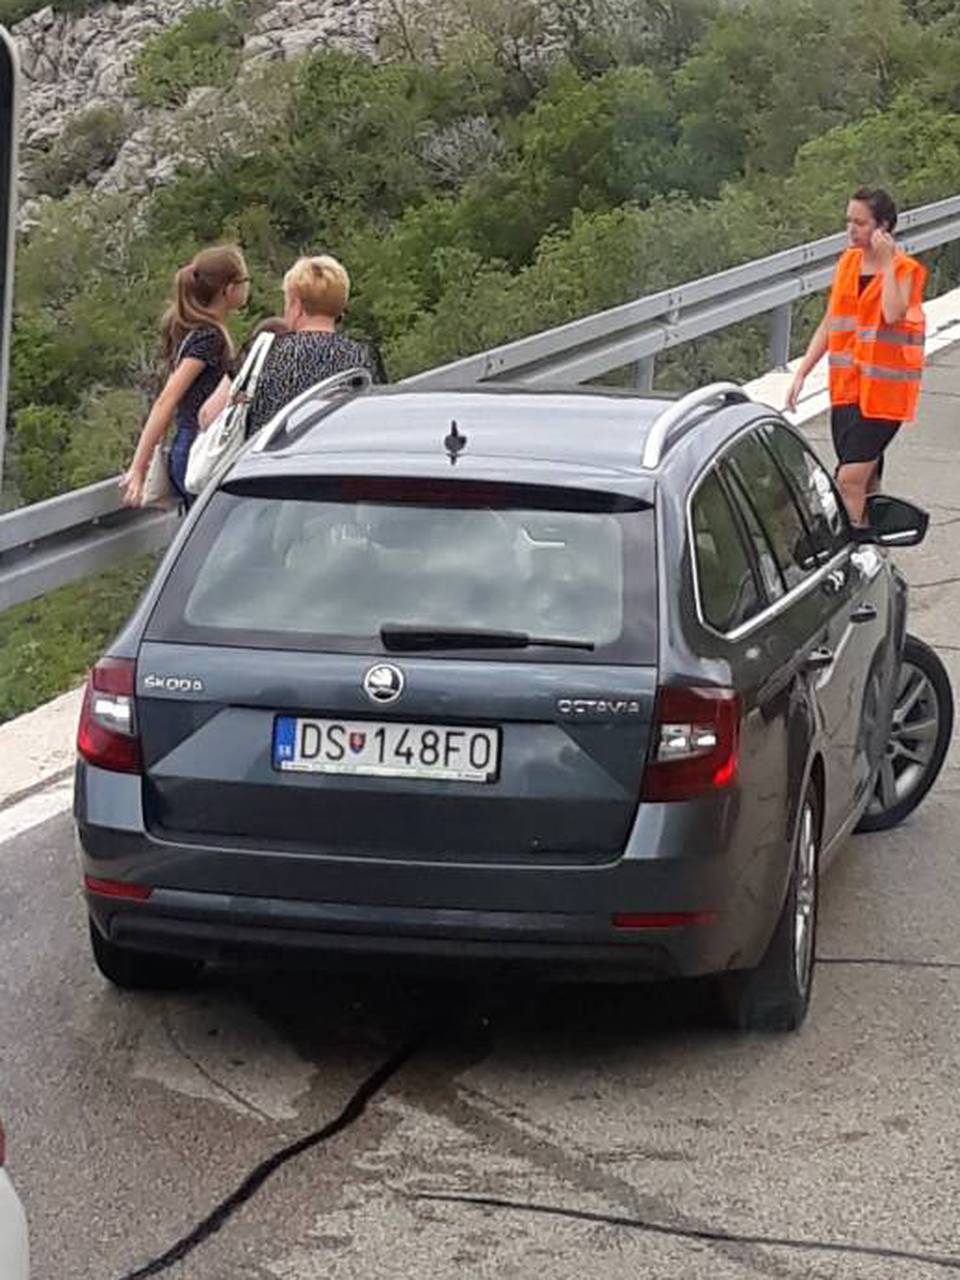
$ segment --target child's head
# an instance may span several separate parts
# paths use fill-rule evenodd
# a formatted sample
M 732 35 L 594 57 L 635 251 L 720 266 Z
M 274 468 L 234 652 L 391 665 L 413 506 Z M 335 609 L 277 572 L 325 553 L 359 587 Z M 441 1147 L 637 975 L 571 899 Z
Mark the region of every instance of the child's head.
M 259 336 L 265 333 L 269 333 L 279 336 L 289 333 L 290 329 L 282 317 L 268 317 L 256 325 L 241 349 L 235 363 L 235 368 L 239 369 L 247 358 L 253 344 Z
M 250 336 L 251 341 L 258 337 L 264 333 L 271 333 L 276 335 L 289 334 L 290 330 L 285 320 L 282 316 L 269 317 L 257 324 Z
M 249 274 L 243 254 L 237 246 L 224 245 L 202 250 L 176 272 L 172 299 L 163 318 L 162 330 L 167 358 L 172 362 L 184 337 L 196 328 L 207 327 L 218 328 L 223 335 L 226 355 L 232 354 L 232 343 L 224 322 L 225 314 L 246 305 L 249 289 Z

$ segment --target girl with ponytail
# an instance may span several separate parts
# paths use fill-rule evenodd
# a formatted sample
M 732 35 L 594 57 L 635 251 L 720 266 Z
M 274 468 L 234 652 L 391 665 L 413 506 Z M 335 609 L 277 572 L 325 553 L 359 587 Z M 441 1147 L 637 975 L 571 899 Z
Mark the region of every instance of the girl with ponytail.
M 184 483 L 188 455 L 198 428 L 198 411 L 232 365 L 233 347 L 226 325 L 227 314 L 246 305 L 250 281 L 242 251 L 232 245 L 203 250 L 175 274 L 173 298 L 163 318 L 161 330 L 164 356 L 168 372 L 167 379 L 144 424 L 131 465 L 120 481 L 125 506 L 140 506 L 144 482 L 153 453 L 164 437 L 171 422 L 175 419 L 176 429 L 169 457 L 169 473 L 172 486 L 187 506 L 191 500 Z

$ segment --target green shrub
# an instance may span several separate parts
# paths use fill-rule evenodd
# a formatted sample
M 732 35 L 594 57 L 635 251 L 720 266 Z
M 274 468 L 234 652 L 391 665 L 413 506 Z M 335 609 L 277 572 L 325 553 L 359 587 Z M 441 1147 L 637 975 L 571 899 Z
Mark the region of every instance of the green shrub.
M 156 555 L 143 556 L 99 576 L 58 589 L 39 599 L 15 606 L 0 614 L 0 724 L 76 686 L 128 617 L 151 577 L 157 561 Z
M 44 6 L 47 0 L 0 0 L 0 24 L 10 28 Z
M 145 416 L 145 404 L 142 396 L 133 390 L 114 389 L 86 395 L 77 409 L 69 410 L 57 405 L 29 404 L 15 414 L 11 475 L 23 503 L 35 502 L 116 475 L 129 463 Z
M 135 84 L 137 95 L 144 104 L 156 106 L 176 106 L 184 103 L 192 89 L 203 86 L 226 86 L 232 82 L 240 65 L 243 37 L 242 24 L 232 12 L 212 7 L 203 7 L 193 11 L 149 42 L 137 57 L 135 65 Z
M 64 459 L 64 476 L 67 487 L 73 489 L 116 475 L 128 465 L 132 457 L 140 429 L 146 416 L 144 398 L 135 391 L 114 389 L 89 397 L 74 420 Z
M 123 110 L 112 106 L 94 106 L 72 117 L 55 143 L 34 167 L 33 178 L 39 192 L 57 198 L 66 194 L 68 190 L 105 171 L 115 160 L 127 133 L 127 123 Z
M 14 475 L 17 488 L 24 503 L 38 502 L 62 492 L 66 487 L 64 480 L 65 457 L 73 425 L 73 415 L 71 411 L 55 405 L 27 405 L 16 413 L 14 421 Z

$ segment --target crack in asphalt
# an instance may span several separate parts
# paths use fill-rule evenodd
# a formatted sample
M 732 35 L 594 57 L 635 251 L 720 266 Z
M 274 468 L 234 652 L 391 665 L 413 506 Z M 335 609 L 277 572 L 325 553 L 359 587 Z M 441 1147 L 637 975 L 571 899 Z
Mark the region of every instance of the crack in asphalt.
M 960 574 L 946 578 L 922 583 L 909 583 L 910 590 L 919 590 L 952 585 L 960 581 Z
M 170 1024 L 168 1010 L 163 1010 L 161 1017 L 161 1024 L 171 1046 L 178 1055 L 190 1065 L 209 1083 L 218 1091 L 232 1099 L 246 1111 L 256 1115 L 270 1124 L 275 1119 L 227 1084 L 220 1080 L 182 1045 Z
M 669 1214 L 680 1224 L 676 1229 L 693 1233 L 706 1228 L 701 1221 L 679 1211 L 669 1202 L 648 1193 L 642 1194 L 639 1189 L 600 1163 L 593 1154 L 578 1149 L 568 1136 L 562 1146 L 544 1129 L 476 1087 L 433 1089 L 424 1098 L 424 1092 L 430 1082 L 424 1078 L 418 1087 L 405 1086 L 405 1094 L 414 1099 L 429 1114 L 439 1115 L 487 1143 L 495 1142 L 522 1159 L 528 1160 L 583 1191 L 609 1199 L 614 1198 L 635 1211 Z M 716 1240 L 715 1244 L 745 1269 L 774 1280 L 798 1280 L 799 1274 L 793 1266 L 750 1250 L 748 1242 Z
M 362 1117 L 368 1104 L 422 1047 L 428 1037 L 425 1032 L 407 1042 L 363 1081 L 337 1116 L 322 1127 L 282 1148 L 256 1166 L 230 1195 L 223 1200 L 185 1235 L 162 1254 L 150 1261 L 124 1274 L 121 1280 L 140 1280 L 160 1274 L 180 1262 L 221 1229 L 235 1213 L 255 1195 L 276 1171 L 291 1160 L 337 1135 Z
M 703 1225 L 699 1220 L 675 1214 L 670 1206 L 658 1206 L 679 1219 L 672 1225 L 648 1218 L 462 1193 L 397 1191 L 403 1199 L 455 1203 L 622 1227 L 650 1234 L 701 1242 L 735 1250 L 773 1248 L 796 1251 L 837 1253 L 920 1263 L 960 1271 L 960 1259 L 921 1251 L 896 1250 L 876 1245 L 741 1233 Z M 359 1085 L 337 1116 L 309 1134 L 284 1146 L 254 1167 L 236 1188 L 185 1234 L 161 1254 L 125 1273 L 120 1280 L 147 1280 L 174 1267 L 221 1230 L 238 1211 L 255 1196 L 279 1168 L 341 1133 L 362 1118 L 368 1105 L 429 1041 L 432 1033 L 426 1029 L 409 1039 Z M 426 1109 L 453 1117 L 461 1108 L 467 1113 L 466 1128 L 492 1125 L 510 1145 L 522 1147 L 529 1158 L 533 1147 L 543 1162 L 585 1189 L 626 1198 L 639 1208 L 638 1189 L 598 1167 L 589 1154 L 560 1147 L 542 1131 L 527 1132 L 518 1122 L 520 1117 L 480 1091 L 475 1091 L 482 1110 L 470 1104 L 459 1089 L 443 1106 L 434 1095 Z M 876 965 L 922 969 L 960 970 L 960 962 L 870 957 L 823 956 L 818 963 L 841 965 Z M 161 1022 L 172 1048 L 212 1084 L 252 1112 L 270 1119 L 256 1106 L 217 1079 L 180 1044 L 165 1012 Z M 785 1277 L 794 1274 L 790 1266 L 761 1255 L 744 1258 L 741 1252 L 739 1261 L 760 1274 Z
M 464 1204 L 472 1206 L 556 1217 L 595 1224 L 615 1226 L 673 1238 L 707 1242 L 780 1248 L 808 1252 L 821 1252 L 919 1263 L 960 1272 L 960 1257 L 839 1241 L 820 1241 L 804 1238 L 769 1236 L 728 1231 L 685 1228 L 622 1215 L 530 1202 L 514 1201 L 497 1197 L 452 1193 L 415 1193 L 408 1198 L 423 1201 Z
M 925 386 L 923 393 L 925 397 L 930 396 L 938 398 L 960 399 L 960 393 L 937 390 Z
M 909 969 L 926 969 L 951 971 L 960 970 L 960 962 L 948 961 L 932 961 L 913 959 L 907 959 L 876 957 L 845 957 L 817 956 L 817 964 L 826 964 L 856 966 L 879 966 Z

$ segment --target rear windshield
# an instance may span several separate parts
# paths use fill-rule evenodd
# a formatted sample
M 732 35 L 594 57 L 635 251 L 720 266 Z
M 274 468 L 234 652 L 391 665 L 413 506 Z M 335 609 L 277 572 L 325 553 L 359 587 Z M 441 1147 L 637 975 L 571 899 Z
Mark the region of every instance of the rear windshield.
M 148 631 L 149 638 L 184 642 L 371 653 L 384 653 L 379 631 L 385 626 L 507 631 L 593 644 L 593 651 L 538 647 L 498 654 L 508 660 L 653 662 L 655 658 L 655 593 L 652 509 L 626 511 L 565 509 L 555 505 L 418 503 L 378 500 L 220 494 L 205 509 L 165 585 Z M 462 649 L 464 658 L 492 656 L 482 649 Z

